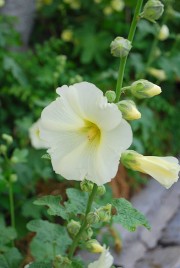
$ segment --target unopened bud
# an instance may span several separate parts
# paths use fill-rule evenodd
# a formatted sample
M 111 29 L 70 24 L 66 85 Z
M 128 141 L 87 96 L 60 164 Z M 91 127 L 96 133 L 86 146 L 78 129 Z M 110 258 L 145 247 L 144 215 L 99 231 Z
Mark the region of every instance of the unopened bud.
M 90 240 L 93 234 L 93 232 L 92 228 L 89 227 L 85 229 L 81 235 L 81 239 L 79 240 L 84 241 Z
M 54 260 L 54 263 L 55 267 L 59 268 L 69 266 L 67 267 L 72 267 L 70 266 L 72 262 L 71 263 L 71 259 L 70 261 L 67 257 L 60 256 L 62 255 L 57 255 Z
M 100 219 L 97 213 L 95 212 L 91 212 L 89 213 L 88 213 L 87 217 L 87 221 L 91 226 L 91 224 L 95 224 L 99 222 Z
M 109 90 L 107 91 L 106 91 L 105 95 L 109 103 L 113 103 L 115 101 L 116 97 L 116 93 L 113 91 Z
M 161 81 L 163 81 L 167 79 L 165 71 L 160 69 L 153 68 L 149 68 L 148 71 L 149 74 Z
M 162 15 L 164 11 L 164 5 L 160 2 L 162 1 L 156 0 L 148 0 L 148 1 L 145 5 L 143 11 L 140 16 L 143 18 L 144 18 L 152 22 L 154 22 L 159 19 Z
M 86 180 L 81 181 L 80 186 L 81 190 L 85 192 L 91 193 L 93 188 L 93 183 L 85 179 Z
M 138 98 L 142 99 L 143 98 L 150 98 L 157 95 L 161 93 L 161 88 L 155 84 L 152 83 L 147 80 L 141 79 L 139 80 L 134 82 L 129 88 L 132 94 L 133 95 Z
M 106 189 L 104 185 L 100 186 L 98 186 L 97 191 L 97 195 L 101 196 L 105 194 L 106 193 Z
M 168 29 L 167 25 L 162 25 L 162 27 L 160 29 L 158 37 L 159 40 L 162 41 L 166 40 L 169 36 L 169 27 Z
M 3 144 L 1 145 L 0 146 L 0 153 L 5 154 L 7 151 L 7 146 Z
M 79 231 L 81 226 L 79 222 L 72 220 L 67 224 L 67 229 L 69 234 L 71 237 L 75 237 Z
M 107 205 L 102 207 L 97 210 L 97 213 L 100 219 L 100 221 L 105 222 L 109 222 L 111 219 L 112 214 L 111 216 L 112 205 L 111 204 L 107 204 Z
M 18 176 L 17 178 L 17 174 L 11 174 L 10 177 L 10 181 L 14 183 L 15 181 L 16 183 Z
M 85 245 L 88 251 L 89 250 L 91 252 L 96 253 L 100 253 L 104 250 L 103 246 L 101 246 L 99 242 L 97 240 L 93 239 L 92 239 L 88 241 L 87 241 Z
M 8 145 L 12 144 L 13 140 L 12 136 L 9 135 L 4 133 L 3 135 L 2 133 L 2 138 L 6 141 Z
M 127 120 L 135 120 L 141 118 L 141 114 L 138 110 L 135 103 L 131 100 L 124 100 L 119 102 L 118 101 L 117 105 L 119 109 L 122 113 L 122 117 Z
M 113 56 L 122 58 L 127 56 L 132 47 L 131 42 L 129 40 L 122 37 L 117 37 L 113 40 L 115 41 L 112 41 L 110 45 L 111 51 L 111 53 Z
M 139 156 L 141 156 L 140 154 L 135 151 L 131 150 L 126 150 L 126 151 L 122 153 L 121 157 L 121 161 L 124 166 L 130 169 L 134 170 L 138 171 L 136 170 L 140 171 L 140 170 L 137 160 Z

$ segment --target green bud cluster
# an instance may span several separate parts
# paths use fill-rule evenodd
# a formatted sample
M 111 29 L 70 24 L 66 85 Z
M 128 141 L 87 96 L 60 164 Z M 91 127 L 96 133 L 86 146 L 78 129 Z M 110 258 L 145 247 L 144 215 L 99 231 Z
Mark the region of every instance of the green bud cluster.
M 67 265 L 69 268 L 72 263 L 71 260 L 70 260 L 66 257 L 60 256 L 62 255 L 57 255 L 55 258 L 53 263 L 54 265 L 53 267 L 59 268 L 66 267 Z
M 89 223 L 90 225 L 98 223 L 100 220 L 100 219 L 97 212 L 95 211 L 96 212 L 92 212 L 88 213 L 87 218 L 88 225 Z
M 99 217 L 99 221 L 105 222 L 109 222 L 111 219 L 112 214 L 111 216 L 112 205 L 110 204 L 108 204 L 104 206 L 99 208 L 97 211 L 98 217 Z
M 85 229 L 81 235 L 81 239 L 79 240 L 84 241 L 90 240 L 93 234 L 93 232 L 92 228 L 89 227 Z
M 161 1 L 157 0 L 148 0 L 143 9 L 143 12 L 140 14 L 141 18 L 144 18 L 152 22 L 154 22 L 159 19 L 162 15 L 164 11 L 164 6 Z
M 122 58 L 127 56 L 129 53 L 132 47 L 131 42 L 129 40 L 122 37 L 117 37 L 111 42 L 110 46 L 111 50 L 111 53 L 113 56 Z

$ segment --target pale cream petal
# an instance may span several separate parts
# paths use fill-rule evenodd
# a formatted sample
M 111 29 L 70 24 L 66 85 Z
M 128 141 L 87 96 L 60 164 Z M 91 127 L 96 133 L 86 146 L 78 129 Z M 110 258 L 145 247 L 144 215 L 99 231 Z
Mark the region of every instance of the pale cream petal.
M 155 179 L 161 184 L 168 189 L 169 188 L 173 185 L 172 184 L 178 181 L 178 174 L 180 170 L 180 167 L 173 157 L 160 157 L 148 156 L 142 158 L 142 161 L 140 161 L 140 166 L 142 170 L 146 173 L 150 175 Z
M 111 267 L 113 264 L 113 258 L 108 249 L 104 249 L 104 250 L 100 256 L 98 260 L 88 265 L 88 268 L 111 268 Z
M 31 144 L 34 148 L 39 149 L 44 149 L 48 148 L 48 146 L 47 142 L 44 141 L 40 136 L 40 131 L 41 121 L 40 119 L 38 120 L 30 127 L 29 132 L 29 133 Z

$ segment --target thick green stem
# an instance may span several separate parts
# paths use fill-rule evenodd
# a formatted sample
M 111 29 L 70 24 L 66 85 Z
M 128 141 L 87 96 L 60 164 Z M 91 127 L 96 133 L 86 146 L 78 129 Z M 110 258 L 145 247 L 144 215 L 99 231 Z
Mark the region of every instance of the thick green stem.
M 98 186 L 95 184 L 94 183 L 93 189 L 90 196 L 89 197 L 87 205 L 86 210 L 85 216 L 80 229 L 73 242 L 70 248 L 68 257 L 70 258 L 68 259 L 71 259 L 77 246 L 83 232 L 87 226 L 87 216 L 91 209 L 92 204 L 97 191 Z
M 127 58 L 129 56 L 125 56 L 127 57 L 121 58 L 120 63 L 118 78 L 116 88 L 116 98 L 115 102 L 118 102 L 120 98 L 121 94 L 121 90 L 123 85 L 124 74 Z M 143 2 L 143 0 L 138 0 L 137 2 L 135 11 L 133 19 L 131 25 L 128 37 L 128 40 L 132 43 L 136 29 L 138 21 L 139 21 L 139 16 Z
M 11 225 L 14 229 L 15 227 L 15 222 L 14 207 L 14 203 L 13 190 L 13 186 L 11 181 L 9 181 L 9 195 L 10 209 L 11 223 Z

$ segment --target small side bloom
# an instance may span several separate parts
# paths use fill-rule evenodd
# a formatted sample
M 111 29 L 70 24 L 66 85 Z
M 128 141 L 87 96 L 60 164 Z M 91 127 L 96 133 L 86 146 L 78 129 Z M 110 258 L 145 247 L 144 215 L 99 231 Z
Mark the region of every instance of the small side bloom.
M 40 119 L 32 125 L 29 130 L 29 135 L 31 143 L 32 146 L 36 149 L 46 149 L 48 148 L 46 143 L 45 142 L 45 141 L 40 138 L 40 131 L 39 127 L 40 128 L 41 121 Z
M 110 268 L 113 264 L 113 258 L 109 251 L 109 250 L 104 247 L 104 249 L 101 255 L 98 260 L 88 265 L 88 268 Z
M 65 86 L 57 89 L 57 92 L 60 96 L 46 107 L 41 114 L 42 122 L 40 129 L 41 138 L 49 144 L 49 148 L 48 152 L 50 155 L 54 171 L 69 180 L 73 180 L 82 181 L 84 178 L 95 183 L 99 186 L 108 182 L 116 175 L 118 168 L 120 155 L 124 151 L 132 144 L 132 131 L 130 126 L 122 117 L 122 115 L 115 104 L 108 103 L 101 90 L 91 83 L 83 82 L 72 85 L 71 87 Z
M 126 167 L 136 171 L 139 171 L 150 175 L 166 188 L 170 188 L 174 183 L 178 181 L 178 175 L 180 170 L 180 166 L 177 158 L 170 156 L 164 157 L 148 156 L 144 156 L 136 152 L 131 150 L 128 150 L 122 154 L 121 160 L 122 162 Z

